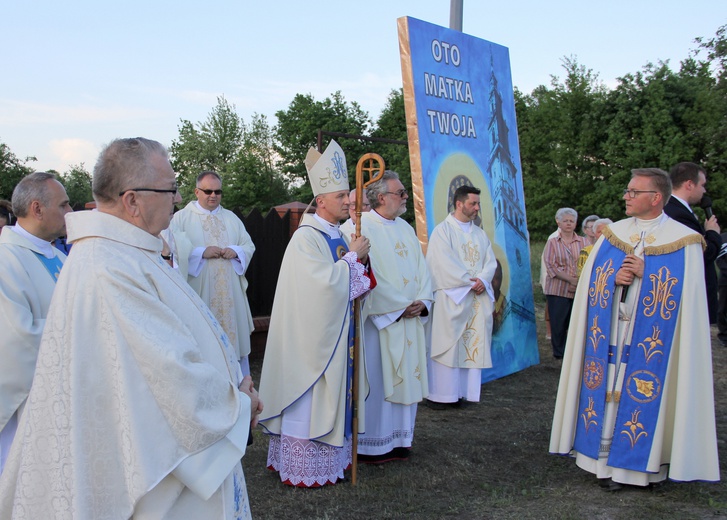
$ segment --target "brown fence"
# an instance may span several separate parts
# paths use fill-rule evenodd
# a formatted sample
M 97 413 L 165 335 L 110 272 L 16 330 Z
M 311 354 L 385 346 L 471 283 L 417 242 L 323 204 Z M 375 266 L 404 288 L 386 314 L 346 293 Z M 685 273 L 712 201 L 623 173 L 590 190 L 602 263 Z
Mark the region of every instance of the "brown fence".
M 247 294 L 253 316 L 270 316 L 280 267 L 285 250 L 290 239 L 290 212 L 286 212 L 281 216 L 274 210 L 270 210 L 265 217 L 255 208 L 246 216 L 242 215 L 239 210 L 234 210 L 235 214 L 242 220 L 255 245 L 256 249 L 246 274 L 249 283 Z

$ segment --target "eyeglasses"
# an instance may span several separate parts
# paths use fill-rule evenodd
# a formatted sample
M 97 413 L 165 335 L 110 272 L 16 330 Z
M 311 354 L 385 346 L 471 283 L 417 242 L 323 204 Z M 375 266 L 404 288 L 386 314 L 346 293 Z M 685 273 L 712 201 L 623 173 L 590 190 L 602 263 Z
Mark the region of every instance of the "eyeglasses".
M 218 195 L 222 195 L 222 191 L 223 190 L 219 189 L 214 190 L 208 189 L 195 188 L 198 190 L 202 192 L 206 195 L 208 196 L 213 194 Z
M 135 188 L 127 189 L 119 193 L 119 196 L 123 196 L 127 192 L 132 191 L 143 192 L 166 193 L 176 194 L 178 191 L 178 187 L 176 186 L 172 189 L 166 189 L 144 188 Z
M 388 191 L 384 193 L 397 195 L 401 198 L 404 198 L 407 194 L 407 190 L 405 189 L 401 189 L 395 192 L 390 192 Z
M 625 194 L 623 195 L 628 195 L 629 199 L 634 199 L 638 195 L 642 193 L 657 193 L 657 191 L 651 190 L 640 190 L 628 189 L 624 189 L 623 193 Z

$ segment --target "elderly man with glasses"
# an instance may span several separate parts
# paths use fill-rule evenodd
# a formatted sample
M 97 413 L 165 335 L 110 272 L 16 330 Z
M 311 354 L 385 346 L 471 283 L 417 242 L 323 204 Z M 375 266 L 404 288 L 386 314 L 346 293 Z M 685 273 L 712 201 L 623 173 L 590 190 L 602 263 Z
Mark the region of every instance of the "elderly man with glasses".
M 197 176 L 195 192 L 197 200 L 191 202 L 183 209 L 176 213 L 172 221 L 171 229 L 174 235 L 182 234 L 190 241 L 192 249 L 188 257 L 188 282 L 210 308 L 223 327 L 235 349 L 242 371 L 246 376 L 250 373 L 248 357 L 250 350 L 250 336 L 254 328 L 246 291 L 249 284 L 245 274 L 256 248 L 242 221 L 233 213 L 220 205 L 222 196 L 222 180 L 216 172 L 206 171 Z
M 94 169 L 93 192 L 98 210 L 67 214 L 66 224 L 73 251 L 61 272 L 45 323 L 34 380 L 8 461 L 0 480 L 0 518 L 198 518 L 239 519 L 251 517 L 240 458 L 244 455 L 250 426 L 254 426 L 262 406 L 249 377 L 243 377 L 226 334 L 201 299 L 163 259 L 160 232 L 168 227 L 175 204 L 181 201 L 165 148 L 158 142 L 141 138 L 115 140 L 102 151 Z
M 428 318 L 433 299 L 430 278 L 420 244 L 412 227 L 399 217 L 406 211 L 408 195 L 396 172 L 386 171 L 380 180 L 368 186 L 366 192 L 373 210 L 361 215 L 362 235 L 369 237 L 371 243 L 370 258 L 376 269 L 377 286 L 365 301 L 363 311 L 364 317 L 365 359 L 370 392 L 366 400 L 365 418 L 366 432 L 359 437 L 358 446 L 359 460 L 368 463 L 379 463 L 408 457 L 412 444 L 417 406 L 428 394 L 427 361 L 424 325 Z
M 645 486 L 668 479 L 678 481 L 718 481 L 720 477 L 715 426 L 710 332 L 705 293 L 701 235 L 670 218 L 663 210 L 672 192 L 668 173 L 656 168 L 635 169 L 623 197 L 628 217 L 607 227 L 587 258 L 576 292 L 553 420 L 550 447 L 551 453 L 574 456 L 579 467 L 596 475 L 605 489 L 618 490 L 624 485 Z

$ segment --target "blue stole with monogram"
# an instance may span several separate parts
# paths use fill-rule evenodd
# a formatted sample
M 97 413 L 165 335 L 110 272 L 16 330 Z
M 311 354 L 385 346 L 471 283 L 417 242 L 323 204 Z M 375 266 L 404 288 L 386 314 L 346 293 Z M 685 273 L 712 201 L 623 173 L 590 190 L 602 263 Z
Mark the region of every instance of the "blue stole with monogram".
M 37 252 L 32 251 L 45 267 L 52 278 L 54 283 L 56 283 L 61 271 L 63 264 L 58 256 L 54 256 L 53 258 L 49 258 Z
M 618 406 L 614 432 L 608 460 L 609 466 L 645 472 L 652 446 L 661 403 L 662 392 L 675 331 L 677 314 L 683 286 L 684 254 L 681 248 L 665 254 L 650 254 L 648 246 L 644 252 L 644 276 L 636 305 L 631 342 L 622 348 L 620 363 L 625 366 L 622 388 L 609 388 L 608 365 L 616 365 L 617 338 L 611 338 L 612 320 L 618 319 L 618 301 L 615 297 L 615 275 L 626 255 L 621 249 L 604 240 L 594 262 L 588 289 L 588 332 L 584 347 L 584 362 L 574 446 L 575 451 L 598 460 L 606 402 L 613 399 Z M 613 369 L 613 377 L 617 379 L 618 373 Z
M 353 307 L 349 299 L 348 307 L 349 321 L 347 359 L 346 391 L 345 422 L 344 438 L 351 438 L 352 434 L 353 400 L 352 386 L 353 378 L 353 360 L 354 338 L 355 330 L 353 324 Z M 312 226 L 303 225 L 302 227 L 311 227 L 320 233 L 325 238 L 331 252 L 334 263 L 341 259 L 348 251 L 347 245 L 342 237 L 336 238 L 332 238 L 326 233 Z

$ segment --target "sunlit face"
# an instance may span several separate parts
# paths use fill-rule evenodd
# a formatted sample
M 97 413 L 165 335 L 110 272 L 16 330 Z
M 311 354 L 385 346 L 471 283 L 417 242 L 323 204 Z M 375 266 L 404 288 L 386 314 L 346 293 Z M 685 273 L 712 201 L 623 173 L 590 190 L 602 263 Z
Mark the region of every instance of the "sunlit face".
M 356 222 L 356 217 L 355 213 L 356 211 L 355 207 L 356 197 L 356 191 L 352 190 L 349 195 L 349 216 L 352 220 L 352 221 Z M 365 190 L 362 192 L 363 198 L 362 196 L 363 202 L 361 208 L 361 213 L 370 211 L 371 207 L 365 191 Z
M 475 220 L 480 210 L 480 195 L 470 193 L 464 202 L 456 201 L 455 218 L 462 222 L 469 222 Z
M 658 195 L 649 177 L 636 175 L 630 181 L 627 188 L 638 192 L 632 200 L 628 193 L 624 194 L 623 198 L 625 202 L 625 212 L 628 216 L 646 219 L 654 218 L 659 215 L 661 209 L 657 204 L 657 199 Z
M 329 222 L 336 224 L 349 217 L 349 199 L 348 190 L 341 190 L 317 196 L 318 202 L 318 206 L 316 211 L 319 216 Z
M 199 181 L 195 190 L 195 195 L 201 207 L 209 211 L 213 211 L 220 205 L 222 196 L 221 189 L 221 181 L 213 175 L 207 175 Z
M 584 227 L 584 234 L 590 238 L 592 239 L 596 238 L 596 234 L 594 229 L 593 226 L 593 221 L 589 221 L 591 222 L 586 223 Z
M 392 220 L 406 212 L 406 206 L 409 196 L 401 181 L 397 179 L 388 179 L 386 182 L 387 188 L 386 193 L 379 195 L 380 206 L 376 209 L 383 217 Z
M 154 236 L 158 236 L 160 232 L 168 227 L 174 212 L 174 206 L 182 201 L 179 191 L 172 193 L 162 193 L 146 191 L 140 191 L 136 193 L 140 211 L 141 228 Z M 154 173 L 149 188 L 164 189 L 176 189 L 176 181 L 175 174 L 167 158 L 159 154 L 155 154 L 150 160 Z
M 566 215 L 561 216 L 560 220 L 556 220 L 559 229 L 566 233 L 571 233 L 575 230 L 576 224 L 576 217 L 568 214 L 564 214 Z
M 72 211 L 67 194 L 63 186 L 57 181 L 49 178 L 46 182 L 50 194 L 48 206 L 42 206 L 42 217 L 40 233 L 44 236 L 39 237 L 50 241 L 66 234 L 65 221 L 65 215 Z

